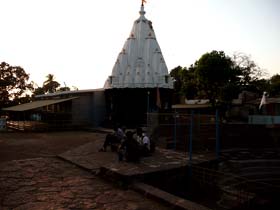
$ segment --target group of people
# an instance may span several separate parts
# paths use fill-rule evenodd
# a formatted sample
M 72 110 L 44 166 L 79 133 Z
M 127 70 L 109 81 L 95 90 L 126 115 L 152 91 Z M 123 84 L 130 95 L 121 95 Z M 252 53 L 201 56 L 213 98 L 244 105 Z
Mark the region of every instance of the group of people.
M 113 133 L 106 136 L 103 146 L 99 151 L 107 152 L 107 147 L 109 146 L 111 147 L 111 151 L 115 151 L 119 154 L 118 155 L 120 161 L 124 160 L 134 162 L 138 162 L 140 159 L 140 157 L 147 156 L 152 155 L 150 154 L 154 151 L 154 147 L 155 146 L 151 145 L 151 141 L 149 137 L 144 133 L 141 127 L 138 127 L 135 132 L 131 131 L 129 131 L 125 132 L 125 127 L 121 128 L 120 126 L 116 126 Z

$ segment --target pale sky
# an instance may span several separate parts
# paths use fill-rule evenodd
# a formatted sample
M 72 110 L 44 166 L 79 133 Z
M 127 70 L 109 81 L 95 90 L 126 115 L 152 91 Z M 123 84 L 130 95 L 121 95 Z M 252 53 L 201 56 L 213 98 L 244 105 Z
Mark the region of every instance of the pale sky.
M 24 68 L 30 75 L 31 80 L 41 86 L 47 74 L 54 74 L 57 81 L 70 87 L 75 86 L 81 89 L 89 89 L 102 88 L 106 79 L 111 73 L 117 57 L 130 33 L 134 22 L 139 16 L 141 0 L 8 0 L 0 0 L 0 62 L 4 61 L 14 66 L 18 65 Z M 198 60 L 202 54 L 215 50 L 223 50 L 227 55 L 231 55 L 235 52 L 241 52 L 249 55 L 261 68 L 266 70 L 271 76 L 277 73 L 280 74 L 280 0 L 148 0 L 145 6 L 146 18 L 152 21 L 156 36 L 166 62 L 169 71 L 179 65 L 186 67 Z

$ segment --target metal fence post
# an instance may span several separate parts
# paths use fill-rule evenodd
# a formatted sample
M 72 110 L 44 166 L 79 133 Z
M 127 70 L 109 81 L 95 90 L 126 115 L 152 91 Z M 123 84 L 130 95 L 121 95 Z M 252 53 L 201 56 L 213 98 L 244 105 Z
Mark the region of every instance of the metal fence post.
M 176 144 L 177 130 L 177 124 L 176 126 L 177 120 L 176 121 L 177 116 L 177 113 L 175 108 L 174 119 L 174 133 L 173 131 L 174 135 L 173 137 L 174 145 L 174 150 L 176 150 Z
M 193 144 L 192 146 L 193 142 L 193 118 L 194 112 L 192 109 L 191 113 L 190 126 L 189 144 L 189 160 L 191 164 L 192 158 L 192 148 Z
M 193 133 L 193 118 L 194 112 L 192 109 L 191 114 L 190 122 L 189 127 L 190 125 L 189 131 L 190 135 L 189 133 L 189 165 L 188 163 L 189 167 L 188 174 L 189 174 L 188 181 L 188 187 L 191 188 L 192 186 L 192 149 Z
M 146 118 L 147 127 L 148 127 L 149 113 L 148 115 L 149 111 L 149 106 L 150 108 L 149 101 L 149 97 L 150 93 L 148 90 L 147 95 L 147 120 Z
M 220 137 L 219 133 L 220 135 L 219 124 L 219 113 L 217 108 L 216 111 L 216 118 L 215 122 L 216 126 L 216 157 L 218 160 L 220 153 Z

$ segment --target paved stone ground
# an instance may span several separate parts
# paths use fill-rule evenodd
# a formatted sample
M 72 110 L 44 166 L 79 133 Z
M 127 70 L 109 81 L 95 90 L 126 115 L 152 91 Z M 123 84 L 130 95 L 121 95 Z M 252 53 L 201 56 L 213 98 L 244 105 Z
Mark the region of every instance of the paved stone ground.
M 121 210 L 160 209 L 164 210 L 168 208 L 154 201 L 148 199 L 137 193 L 130 190 L 126 190 L 115 187 L 101 179 L 81 169 L 63 161 L 55 158 L 36 158 L 30 159 L 10 161 L 0 164 L 0 210 L 8 210 L 12 209 L 17 210 L 67 210 L 92 209 Z
M 128 189 L 126 190 L 102 179 L 95 174 L 102 166 L 112 171 L 127 175 L 146 173 L 157 170 L 162 170 L 187 164 L 185 154 L 174 153 L 159 149 L 153 156 L 141 160 L 140 164 L 135 164 L 123 162 L 119 162 L 116 153 L 108 152 L 98 152 L 105 138 L 105 134 L 86 132 L 62 132 L 58 133 L 29 134 L 17 133 L 6 133 L 0 136 L 0 210 L 55 210 L 72 209 L 78 210 L 82 209 L 121 210 L 163 210 L 172 208 L 156 201 L 149 199 L 144 195 Z M 198 155 L 193 158 L 196 161 L 202 161 L 209 157 L 202 155 Z M 191 203 L 187 203 L 187 206 L 193 206 L 189 209 L 201 209 Z M 178 202 L 177 198 L 172 198 L 174 202 Z M 182 199 L 178 201 L 184 204 Z M 57 156 L 59 153 L 62 159 Z M 155 191 L 157 195 L 159 191 Z
M 26 133 L 18 132 L 0 132 L 0 163 L 5 161 L 21 159 L 41 157 L 48 157 L 57 155 L 64 152 L 75 148 L 79 146 L 89 142 L 94 141 L 99 138 L 104 138 L 104 134 L 90 132 L 76 131 L 71 131 L 67 132 L 58 132 L 38 133 L 34 133 L 30 132 Z
M 107 182 L 99 177 L 63 160 L 56 157 L 57 154 L 61 153 L 85 143 L 99 141 L 98 145 L 103 141 L 105 134 L 85 132 L 61 132 L 57 133 L 1 133 L 0 138 L 0 210 L 64 210 L 104 209 L 109 210 L 142 210 L 146 209 L 161 210 L 167 210 L 167 207 L 136 192 L 129 190 L 122 189 Z

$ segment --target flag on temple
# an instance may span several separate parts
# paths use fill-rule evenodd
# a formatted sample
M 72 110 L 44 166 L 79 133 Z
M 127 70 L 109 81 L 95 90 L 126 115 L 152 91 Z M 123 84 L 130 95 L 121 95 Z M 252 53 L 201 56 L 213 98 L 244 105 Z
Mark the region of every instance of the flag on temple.
M 156 98 L 157 96 L 156 100 L 156 104 L 158 108 L 161 108 L 161 106 L 160 93 L 159 88 L 157 88 L 157 91 Z
M 259 108 L 260 110 L 263 105 L 267 104 L 267 92 L 264 92 L 259 106 Z

